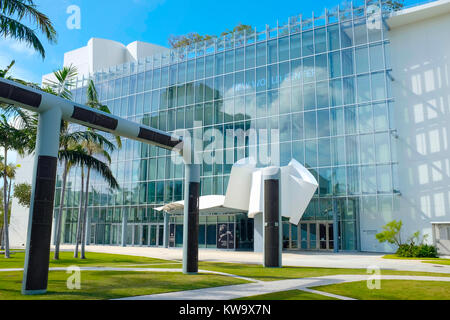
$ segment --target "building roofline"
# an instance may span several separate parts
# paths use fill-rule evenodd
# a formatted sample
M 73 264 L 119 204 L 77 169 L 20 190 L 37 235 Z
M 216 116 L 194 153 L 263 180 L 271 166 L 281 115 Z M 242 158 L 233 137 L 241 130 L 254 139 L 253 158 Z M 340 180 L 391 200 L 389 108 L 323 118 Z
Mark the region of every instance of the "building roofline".
M 425 20 L 446 14 L 450 12 L 450 0 L 437 0 L 439 1 L 434 1 L 421 5 L 415 6 L 391 13 L 390 17 L 386 20 L 390 28 L 396 28 L 413 23 Z

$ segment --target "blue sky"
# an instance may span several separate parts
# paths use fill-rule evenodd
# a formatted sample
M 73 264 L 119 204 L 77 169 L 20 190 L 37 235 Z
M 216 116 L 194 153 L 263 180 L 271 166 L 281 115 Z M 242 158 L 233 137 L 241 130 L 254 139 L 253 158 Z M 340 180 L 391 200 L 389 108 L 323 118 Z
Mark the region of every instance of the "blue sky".
M 249 24 L 261 30 L 266 24 L 276 25 L 277 20 L 284 22 L 291 16 L 301 13 L 305 16 L 311 16 L 312 12 L 322 13 L 325 8 L 332 8 L 343 2 L 338 0 L 306 1 L 278 0 L 261 0 L 257 1 L 239 0 L 216 1 L 212 0 L 121 0 L 34 0 L 39 9 L 50 17 L 54 24 L 58 33 L 58 42 L 55 46 L 43 41 L 47 56 L 44 61 L 39 55 L 22 43 L 6 39 L 0 39 L 0 69 L 13 59 L 17 60 L 13 75 L 29 81 L 40 82 L 42 75 L 49 73 L 62 66 L 64 53 L 86 45 L 89 39 L 93 37 L 104 38 L 118 41 L 127 44 L 137 40 L 167 46 L 167 39 L 171 34 L 178 35 L 196 31 L 202 34 L 219 34 L 226 29 L 232 28 L 239 23 Z M 81 11 L 81 30 L 69 30 L 65 24 L 70 15 L 65 12 L 70 5 L 77 5 Z M 424 0 L 406 0 L 406 4 L 415 4 Z

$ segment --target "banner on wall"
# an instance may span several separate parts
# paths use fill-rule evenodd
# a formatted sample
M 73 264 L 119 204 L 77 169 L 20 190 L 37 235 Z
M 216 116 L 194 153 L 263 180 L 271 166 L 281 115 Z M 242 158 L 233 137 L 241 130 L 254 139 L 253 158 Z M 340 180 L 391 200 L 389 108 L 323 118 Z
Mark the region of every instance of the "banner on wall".
M 170 229 L 169 232 L 169 247 L 175 247 L 175 225 L 171 224 L 169 228 Z
M 234 223 L 219 223 L 218 225 L 217 240 L 217 248 L 220 249 L 235 249 L 235 228 Z

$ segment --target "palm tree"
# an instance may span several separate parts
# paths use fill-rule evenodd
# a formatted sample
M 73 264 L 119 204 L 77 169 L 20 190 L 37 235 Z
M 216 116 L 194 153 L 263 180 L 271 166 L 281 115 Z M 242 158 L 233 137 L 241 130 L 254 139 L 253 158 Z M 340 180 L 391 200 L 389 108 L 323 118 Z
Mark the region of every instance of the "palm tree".
M 89 199 L 90 173 L 90 168 L 87 168 L 87 172 L 85 192 L 84 203 L 84 207 L 81 218 L 81 259 L 86 259 L 85 253 L 86 237 L 87 210 Z M 111 113 L 109 109 L 106 105 L 102 105 L 99 101 L 98 94 L 94 83 L 91 79 L 88 84 L 87 91 L 87 100 L 86 104 L 92 108 L 106 113 Z M 102 145 L 91 143 L 84 143 L 83 146 L 89 155 L 94 156 L 99 155 L 106 159 L 111 164 L 111 158 L 109 152 L 100 146 Z M 115 136 L 116 143 L 118 148 L 121 148 L 122 146 L 121 140 L 119 136 Z M 75 251 L 75 255 L 78 256 L 78 233 L 77 235 L 77 241 Z M 93 129 L 90 130 L 94 131 Z
M 0 164 L 0 178 L 2 178 L 6 175 L 9 180 L 8 186 L 7 197 L 6 202 L 8 206 L 8 210 L 10 210 L 11 197 L 12 181 L 14 180 L 16 173 L 16 168 L 21 167 L 11 163 L 7 166 L 5 171 L 4 157 L 0 157 L 0 161 L 2 161 Z M 2 241 L 2 249 L 4 249 L 5 243 L 5 241 Z M 5 219 L 4 219 L 4 224 L 9 220 Z M 3 232 L 2 231 L 2 235 L 7 233 Z
M 8 187 L 7 200 L 8 204 L 12 203 L 11 202 L 11 198 L 12 182 L 15 178 L 16 174 L 16 170 L 20 167 L 20 165 L 16 165 L 12 163 L 9 164 L 6 168 L 6 170 L 4 170 L 4 163 L 0 163 L 0 178 L 2 178 L 6 171 L 7 178 L 9 179 Z
M 37 10 L 37 6 L 35 5 L 33 0 L 0 0 L 0 36 L 4 38 L 12 38 L 24 43 L 33 48 L 45 59 L 45 50 L 36 33 L 38 29 L 50 43 L 56 43 L 57 34 L 51 21 L 46 15 Z M 27 26 L 20 22 L 25 19 L 29 20 L 32 24 L 32 27 Z
M 8 218 L 9 207 L 8 189 L 8 151 L 12 149 L 18 151 L 18 153 L 23 155 L 27 147 L 27 144 L 23 142 L 28 140 L 30 129 L 18 129 L 9 123 L 8 120 L 4 114 L 2 113 L 0 123 L 0 145 L 3 149 L 4 155 L 1 157 L 3 158 L 2 171 L 0 175 L 3 179 L 3 197 L 4 221 L 3 232 L 5 251 L 5 258 L 10 258 L 9 245 Z
M 113 144 L 107 140 L 104 136 L 92 131 L 73 131 L 66 121 L 62 121 L 60 133 L 60 144 L 58 157 L 63 166 L 62 187 L 60 198 L 60 206 L 56 218 L 56 234 L 54 259 L 59 261 L 59 256 L 61 237 L 62 209 L 64 205 L 64 200 L 68 173 L 72 167 L 78 165 L 89 169 L 93 169 L 98 172 L 107 180 L 111 187 L 117 188 L 118 184 L 108 166 L 103 162 L 88 154 L 81 146 L 82 143 L 90 143 L 97 144 L 108 150 L 112 150 L 115 148 Z M 73 66 L 68 66 L 54 72 L 53 74 L 56 80 L 50 80 L 44 83 L 44 87 L 46 91 L 68 100 L 72 100 L 72 94 L 71 89 L 73 88 L 77 75 L 77 69 Z
M 86 153 L 86 151 L 81 147 L 82 143 L 93 143 L 98 144 L 107 149 L 114 149 L 114 145 L 101 135 L 97 133 L 88 131 L 77 131 L 73 132 L 69 131 L 69 127 L 66 122 L 62 127 L 60 138 L 60 148 L 58 157 L 63 166 L 62 187 L 60 198 L 60 206 L 56 219 L 56 229 L 55 250 L 54 259 L 58 260 L 59 256 L 61 237 L 62 210 L 64 205 L 64 200 L 66 188 L 67 178 L 71 168 L 77 165 L 88 168 L 91 168 L 100 173 L 100 175 L 106 179 L 112 187 L 117 188 L 118 184 L 109 168 L 105 163 Z

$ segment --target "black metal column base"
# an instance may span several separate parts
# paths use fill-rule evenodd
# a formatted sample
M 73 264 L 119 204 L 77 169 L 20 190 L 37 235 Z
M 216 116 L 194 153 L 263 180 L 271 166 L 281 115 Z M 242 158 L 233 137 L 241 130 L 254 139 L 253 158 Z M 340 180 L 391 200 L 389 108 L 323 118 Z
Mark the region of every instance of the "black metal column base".
M 28 236 L 29 238 L 24 276 L 24 283 L 22 293 L 28 295 L 45 293 L 47 289 L 48 279 L 51 237 L 56 176 L 57 164 L 57 157 L 39 156 L 38 161 L 36 177 L 34 197 L 32 205 L 31 229 Z
M 200 187 L 200 183 L 192 182 L 189 185 L 189 206 L 188 210 L 187 245 L 187 251 L 186 264 L 185 268 L 184 273 L 189 274 L 194 274 L 198 273 L 198 252 L 199 248 L 198 244 L 199 224 L 199 205 Z
M 280 196 L 279 191 L 279 180 L 265 180 L 264 183 L 264 266 L 270 268 L 281 268 L 280 261 L 280 219 L 279 200 Z

